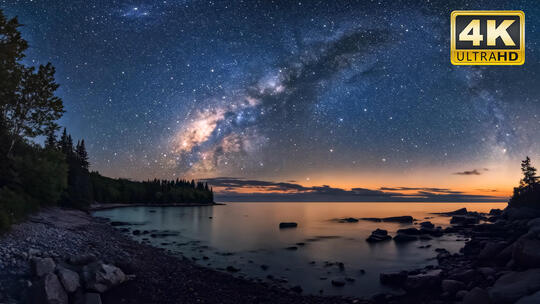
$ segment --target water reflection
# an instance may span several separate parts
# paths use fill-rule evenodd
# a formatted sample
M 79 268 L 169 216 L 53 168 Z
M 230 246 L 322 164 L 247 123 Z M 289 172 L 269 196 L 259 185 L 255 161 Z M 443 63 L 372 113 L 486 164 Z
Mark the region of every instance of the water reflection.
M 119 221 L 137 224 L 129 227 L 130 231 L 179 232 L 165 236 L 152 238 L 148 234 L 133 236 L 137 240 L 145 240 L 155 246 L 163 247 L 193 259 L 203 265 L 220 269 L 232 266 L 240 270 L 236 275 L 251 277 L 293 286 L 300 284 L 306 293 L 315 293 L 368 296 L 387 289 L 378 283 L 379 272 L 417 268 L 436 263 L 434 248 L 445 248 L 455 253 L 464 245 L 453 234 L 430 240 L 421 240 L 399 245 L 391 241 L 373 244 L 364 241 L 375 228 L 387 229 L 392 236 L 397 229 L 414 226 L 409 224 L 371 222 L 362 220 L 357 223 L 339 223 L 334 219 L 349 217 L 383 217 L 409 215 L 420 221 L 429 220 L 437 226 L 448 226 L 449 218 L 430 214 L 434 212 L 445 212 L 465 207 L 471 211 L 488 212 L 492 208 L 504 208 L 506 204 L 454 203 L 229 203 L 224 206 L 192 207 L 133 207 L 99 211 L 96 215 Z M 290 229 L 279 229 L 279 222 L 297 222 L 299 227 Z M 329 283 L 333 279 L 346 280 L 347 284 L 342 287 L 334 287 Z M 340 268 L 335 262 L 342 262 L 345 268 Z M 417 248 L 429 244 L 431 248 Z

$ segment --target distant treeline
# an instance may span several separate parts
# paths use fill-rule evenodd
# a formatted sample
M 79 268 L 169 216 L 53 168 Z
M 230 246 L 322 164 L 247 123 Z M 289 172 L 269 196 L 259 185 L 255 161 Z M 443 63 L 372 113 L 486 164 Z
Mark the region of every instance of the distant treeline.
M 181 203 L 213 203 L 213 190 L 209 188 L 207 183 L 183 180 L 161 180 L 155 179 L 151 181 L 138 182 L 125 179 L 115 179 L 102 176 L 96 172 L 91 172 L 90 177 L 93 189 L 94 200 L 103 203 Z
M 160 181 L 136 182 L 123 179 L 113 179 L 101 176 L 96 172 L 89 173 L 89 162 L 84 140 L 79 141 L 75 144 L 65 128 L 58 139 L 55 133 L 60 129 L 56 121 L 64 114 L 63 101 L 54 94 L 59 86 L 54 80 L 55 69 L 50 63 L 37 67 L 27 66 L 22 63 L 28 45 L 19 32 L 20 25 L 16 18 L 8 19 L 0 9 L 0 232 L 41 207 L 59 205 L 72 208 L 85 208 L 94 201 L 109 203 L 138 203 L 143 202 L 154 203 L 212 203 L 213 194 L 206 184 L 183 181 Z M 37 144 L 34 138 L 43 136 L 47 139 L 43 145 Z

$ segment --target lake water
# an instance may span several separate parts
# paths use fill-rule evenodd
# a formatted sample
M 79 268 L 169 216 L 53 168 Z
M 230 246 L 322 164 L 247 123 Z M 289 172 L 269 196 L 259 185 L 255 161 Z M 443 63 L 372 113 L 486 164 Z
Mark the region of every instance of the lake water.
M 291 286 L 301 285 L 305 293 L 330 295 L 361 296 L 370 296 L 380 292 L 393 290 L 379 284 L 379 273 L 424 267 L 437 264 L 435 248 L 444 248 L 453 253 L 463 247 L 464 241 L 455 235 L 447 235 L 427 241 L 416 241 L 404 244 L 397 244 L 393 241 L 371 244 L 364 240 L 377 228 L 387 229 L 393 237 L 397 229 L 419 225 L 362 221 L 355 223 L 339 223 L 334 219 L 348 217 L 383 217 L 409 215 L 420 221 L 429 220 L 437 226 L 449 226 L 449 217 L 439 216 L 431 213 L 451 211 L 465 207 L 470 211 L 487 212 L 492 208 L 505 208 L 507 203 L 303 203 L 288 203 L 229 203 L 225 205 L 198 207 L 130 207 L 96 211 L 94 215 L 114 221 L 128 222 L 134 225 L 123 227 L 132 230 L 147 230 L 154 234 L 165 232 L 165 236 L 152 237 L 148 234 L 131 236 L 136 240 L 168 249 L 173 252 L 195 260 L 201 265 L 223 270 L 229 265 L 241 270 L 233 275 Z M 298 222 L 298 228 L 279 229 L 279 222 Z M 344 287 L 332 287 L 331 280 L 347 281 Z M 342 262 L 345 267 L 341 270 L 335 262 Z M 430 243 L 431 248 L 417 248 Z M 286 249 L 296 245 L 297 250 Z

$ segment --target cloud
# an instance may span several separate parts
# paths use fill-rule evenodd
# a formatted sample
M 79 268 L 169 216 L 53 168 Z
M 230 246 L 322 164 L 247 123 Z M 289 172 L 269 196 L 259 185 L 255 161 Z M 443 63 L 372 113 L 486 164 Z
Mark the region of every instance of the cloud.
M 456 172 L 452 174 L 459 175 L 481 175 L 483 171 L 484 172 L 489 171 L 489 169 L 485 168 L 481 169 L 482 170 L 475 169 L 467 171 L 457 172 Z
M 401 187 L 372 189 L 356 187 L 349 190 L 326 185 L 306 187 L 296 183 L 267 181 L 229 177 L 218 177 L 205 179 L 216 191 L 216 198 L 220 201 L 332 201 L 371 202 L 473 202 L 495 202 L 506 201 L 506 197 L 482 195 L 474 195 L 455 190 L 440 188 L 406 187 Z

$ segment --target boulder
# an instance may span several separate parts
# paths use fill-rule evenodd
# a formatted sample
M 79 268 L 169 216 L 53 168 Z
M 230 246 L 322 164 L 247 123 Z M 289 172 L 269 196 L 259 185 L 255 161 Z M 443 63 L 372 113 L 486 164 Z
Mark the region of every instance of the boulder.
M 64 288 L 68 293 L 72 293 L 76 291 L 80 286 L 80 280 L 79 275 L 75 272 L 71 270 L 61 267 L 57 269 L 57 275 L 59 279 L 64 287 Z
M 460 215 L 455 215 L 451 217 L 450 223 L 453 224 L 467 225 L 472 224 L 478 224 L 479 222 L 479 218 L 474 216 Z
M 408 276 L 403 287 L 407 290 L 430 290 L 438 288 L 441 282 L 440 277 L 441 269 L 432 270 L 425 273 L 421 273 L 416 275 L 412 275 Z
M 489 215 L 494 215 L 499 216 L 497 215 L 502 215 L 503 211 L 500 209 L 491 209 L 489 213 Z
M 380 283 L 384 285 L 392 285 L 399 286 L 404 284 L 407 279 L 408 275 L 406 271 L 400 271 L 402 272 L 386 273 L 381 273 L 380 276 Z
M 540 267 L 540 240 L 534 238 L 522 237 L 514 243 L 512 253 L 512 257 L 516 265 L 528 268 L 533 268 Z
M 508 246 L 508 243 L 503 241 L 498 241 L 500 242 L 490 242 L 486 244 L 477 257 L 481 260 L 490 260 L 495 259 L 500 252 Z
M 457 215 L 465 215 L 469 212 L 468 211 L 466 208 L 462 208 L 454 211 L 439 213 L 438 214 L 450 216 Z
M 95 255 L 91 254 L 87 253 L 89 254 L 82 254 L 69 257 L 67 261 L 69 263 L 73 265 L 84 265 L 97 261 L 97 257 Z
M 52 258 L 45 258 L 33 257 L 31 261 L 33 273 L 38 277 L 42 277 L 47 274 L 54 272 L 56 265 Z
M 418 237 L 413 235 L 403 234 L 397 234 L 397 235 L 393 237 L 394 241 L 399 243 L 406 242 L 414 241 L 418 239 Z
M 434 224 L 433 224 L 429 221 L 424 221 L 426 222 L 421 222 L 420 225 L 422 228 L 428 228 L 432 229 L 435 228 Z
M 510 272 L 500 277 L 495 283 L 489 292 L 490 297 L 494 303 L 515 303 L 518 299 L 536 292 L 540 290 L 540 269 L 536 268 L 537 269 L 530 269 L 526 271 L 518 272 Z
M 516 302 L 516 304 L 536 304 L 540 303 L 540 291 L 537 292 L 531 295 L 523 297 Z
M 452 295 L 456 294 L 459 291 L 465 289 L 466 285 L 462 282 L 455 280 L 445 279 L 447 280 L 442 280 L 441 285 L 442 291 L 447 292 Z
M 475 287 L 470 291 L 466 294 L 464 295 L 462 303 L 465 304 L 487 304 L 491 303 L 490 301 L 490 297 L 487 291 L 481 288 L 477 287 Z
M 68 296 L 58 278 L 55 274 L 51 273 L 47 273 L 43 278 L 37 285 L 38 290 L 36 295 L 33 295 L 36 297 L 35 300 L 37 303 L 58 304 L 68 304 Z
M 85 293 L 81 292 L 75 295 L 75 304 L 102 304 L 101 298 L 99 293 Z
M 386 230 L 380 229 L 376 229 L 376 230 L 372 232 L 372 234 L 365 240 L 368 242 L 377 242 L 389 240 L 391 239 L 391 236 L 389 236 Z
M 540 217 L 540 210 L 526 207 L 517 208 L 513 207 L 507 207 L 503 213 L 503 216 L 509 220 L 514 220 L 531 219 Z
M 279 224 L 279 228 L 281 229 L 286 228 L 295 228 L 299 225 L 295 222 L 283 222 Z
M 84 266 L 82 272 L 84 280 L 85 286 L 88 290 L 95 291 L 102 293 L 113 287 L 122 283 L 126 280 L 126 277 L 122 270 L 115 266 L 99 262 L 95 262 L 88 265 Z

